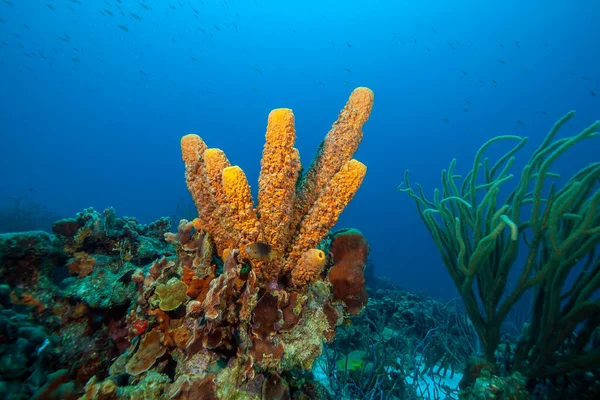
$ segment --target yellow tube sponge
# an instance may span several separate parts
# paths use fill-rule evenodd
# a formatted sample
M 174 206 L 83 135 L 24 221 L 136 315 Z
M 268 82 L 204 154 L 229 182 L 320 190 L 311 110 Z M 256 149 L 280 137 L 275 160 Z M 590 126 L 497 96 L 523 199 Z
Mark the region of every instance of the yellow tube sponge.
M 180 142 L 182 153 L 182 158 L 185 164 L 186 168 L 199 161 L 202 154 L 207 147 L 203 140 L 198 135 L 194 134 L 189 134 L 182 137 Z
M 229 210 L 225 218 L 230 218 L 230 222 L 234 231 L 239 235 L 238 246 L 242 247 L 257 240 L 260 232 L 260 225 L 253 207 L 253 203 L 252 196 L 248 182 L 244 172 L 238 165 L 225 168 L 222 172 L 222 184 Z
M 294 224 L 297 224 L 307 211 L 316 202 L 319 192 L 340 169 L 346 163 L 351 159 L 358 148 L 363 136 L 362 127 L 369 118 L 374 102 L 374 93 L 366 87 L 358 87 L 351 93 L 350 97 L 320 147 L 318 153 L 307 172 L 299 191 L 294 218 Z
M 292 270 L 291 275 L 293 284 L 298 287 L 303 286 L 318 279 L 323 270 L 326 260 L 324 252 L 318 249 L 309 249 L 302 254 L 298 263 Z
M 182 158 L 184 162 L 186 170 L 185 174 L 187 187 L 195 204 L 202 223 L 202 215 L 207 216 L 203 211 L 205 203 L 209 200 L 209 195 L 203 170 L 202 155 L 207 147 L 203 140 L 197 135 L 193 134 L 189 134 L 182 137 L 180 142 L 182 153 Z
M 292 269 L 304 251 L 317 246 L 327 233 L 336 223 L 341 213 L 353 197 L 360 186 L 366 173 L 366 166 L 357 160 L 352 159 L 344 164 L 319 194 L 315 202 L 301 221 L 298 231 L 289 249 L 289 253 L 286 262 L 285 270 L 288 271 Z
M 265 242 L 269 243 L 277 254 L 282 254 L 291 237 L 290 226 L 297 179 L 301 168 L 299 152 L 293 147 L 296 136 L 294 124 L 294 115 L 292 110 L 286 108 L 274 109 L 269 115 L 266 136 L 266 141 L 263 149 L 259 182 L 258 201 L 258 210 L 263 230 Z
M 233 237 L 224 214 L 228 212 L 226 196 L 222 184 L 222 173 L 224 169 L 231 166 L 224 152 L 217 148 L 207 148 L 202 155 L 205 172 L 206 183 L 210 197 L 205 207 L 204 213 L 204 218 L 208 220 L 205 230 L 210 234 L 214 241 L 219 255 L 222 255 L 223 249 L 230 248 L 235 245 Z
M 198 135 L 186 135 L 181 139 L 182 157 L 186 167 L 186 181 L 198 210 L 198 219 L 194 221 L 194 227 L 208 233 L 219 256 L 224 258 L 231 250 L 238 249 L 241 260 L 251 262 L 261 284 L 279 280 L 283 274 L 292 272 L 292 278 L 298 286 L 309 283 L 322 267 L 316 261 L 318 253 L 313 250 L 335 224 L 343 210 L 355 194 L 366 173 L 366 166 L 352 158 L 362 139 L 362 129 L 372 110 L 374 96 L 370 88 L 360 87 L 352 92 L 348 101 L 320 146 L 316 156 L 304 177 L 300 179 L 302 169 L 298 150 L 294 147 L 296 138 L 295 119 L 292 110 L 285 108 L 275 109 L 269 114 L 260 170 L 257 204 L 255 208 L 246 176 L 238 166 L 231 166 L 222 150 L 207 147 Z M 269 247 L 271 252 L 268 260 L 254 258 L 244 250 L 251 244 Z

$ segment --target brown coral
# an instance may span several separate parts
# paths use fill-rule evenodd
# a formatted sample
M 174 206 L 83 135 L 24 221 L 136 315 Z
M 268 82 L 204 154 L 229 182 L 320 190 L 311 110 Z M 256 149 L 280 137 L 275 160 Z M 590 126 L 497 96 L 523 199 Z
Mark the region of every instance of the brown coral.
M 85 252 L 77 252 L 67 265 L 68 269 L 71 274 L 77 274 L 81 278 L 88 276 L 93 270 L 93 268 L 97 260 Z
M 152 367 L 158 358 L 164 355 L 166 351 L 166 347 L 163 346 L 160 332 L 155 329 L 144 335 L 137 351 L 127 363 L 125 369 L 128 374 L 136 376 L 146 371 Z

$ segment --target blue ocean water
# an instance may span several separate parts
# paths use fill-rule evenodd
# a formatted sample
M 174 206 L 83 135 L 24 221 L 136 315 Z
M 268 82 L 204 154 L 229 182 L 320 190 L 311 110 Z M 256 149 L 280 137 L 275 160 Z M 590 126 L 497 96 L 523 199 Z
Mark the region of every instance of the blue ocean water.
M 119 214 L 134 216 L 145 223 L 191 204 L 184 180 L 179 144 L 182 135 L 195 131 L 210 145 L 224 150 L 232 163 L 241 166 L 256 189 L 267 116 L 271 108 L 291 107 L 296 115 L 297 143 L 304 165 L 308 165 L 353 88 L 366 85 L 375 92 L 375 106 L 356 157 L 368 166 L 367 179 L 339 221 L 338 227 L 357 227 L 369 238 L 376 274 L 388 276 L 405 288 L 448 298 L 455 294 L 435 246 L 408 197 L 395 190 L 409 168 L 413 182 L 421 183 L 428 193 L 440 185 L 440 171 L 457 157 L 457 173 L 466 173 L 479 146 L 494 135 L 509 134 L 531 137 L 525 152 L 531 151 L 559 117 L 574 108 L 578 115 L 560 134 L 574 134 L 600 117 L 600 78 L 598 71 L 600 40 L 600 4 L 596 1 L 401 1 L 234 1 L 146 0 L 142 1 L 6 0 L 0 1 L 0 208 L 13 208 L 15 201 L 42 206 L 54 215 L 71 216 L 89 205 L 99 210 L 113 205 Z M 578 146 L 555 163 L 555 169 L 566 175 L 599 158 L 598 144 Z M 507 149 L 497 145 L 487 153 L 493 157 L 502 155 Z M 526 152 L 514 165 L 517 172 L 528 157 Z

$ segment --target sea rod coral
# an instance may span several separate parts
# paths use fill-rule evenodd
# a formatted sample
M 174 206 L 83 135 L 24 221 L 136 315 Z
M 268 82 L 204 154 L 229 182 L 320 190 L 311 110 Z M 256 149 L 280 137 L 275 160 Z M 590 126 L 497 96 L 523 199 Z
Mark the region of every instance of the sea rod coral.
M 221 150 L 208 147 L 198 135 L 183 136 L 181 143 L 187 185 L 198 210 L 198 217 L 192 221 L 182 220 L 176 233 L 167 234 L 166 239 L 175 245 L 177 256 L 159 259 L 147 269 L 135 271 L 131 279 L 138 284 L 139 297 L 129 316 L 132 346 L 112 365 L 109 380 L 122 384 L 109 398 L 134 398 L 146 390 L 154 397 L 180 399 L 195 398 L 214 399 L 306 398 L 305 391 L 315 392 L 314 384 L 305 379 L 325 343 L 334 340 L 336 327 L 348 316 L 359 314 L 367 301 L 363 271 L 370 248 L 359 230 L 350 229 L 330 233 L 339 216 L 359 188 L 367 168 L 352 157 L 362 139 L 362 127 L 369 117 L 373 103 L 373 91 L 362 87 L 354 90 L 321 146 L 306 174 L 302 175 L 299 153 L 294 147 L 295 136 L 294 115 L 290 109 L 276 109 L 269 114 L 258 189 L 258 203 L 254 204 L 245 173 L 237 166 L 232 166 Z M 96 380 L 88 384 L 85 399 L 101 398 Z M 124 386 L 121 376 L 130 376 Z
M 501 340 L 503 325 L 521 298 L 531 293 L 533 301 L 529 322 L 524 327 L 508 372 L 519 372 L 532 381 L 600 368 L 600 348 L 598 344 L 598 322 L 600 318 L 600 301 L 597 296 L 600 285 L 600 260 L 597 255 L 600 238 L 600 162 L 595 161 L 570 176 L 561 176 L 551 170 L 557 159 L 577 144 L 599 139 L 600 121 L 596 121 L 576 134 L 557 139 L 557 134 L 576 113 L 571 111 L 557 121 L 516 177 L 509 173 L 517 153 L 527 143 L 527 138 L 505 135 L 490 139 L 476 153 L 472 169 L 468 172 L 461 185 L 456 184 L 460 176 L 455 174 L 456 159 L 442 174 L 443 189 L 434 191 L 433 200 L 427 200 L 420 186 L 411 187 L 407 172 L 405 176 L 405 187 L 398 188 L 414 199 L 419 213 L 440 251 L 446 268 L 463 298 L 468 315 L 482 343 L 487 362 L 494 363 Z M 487 148 L 500 141 L 515 141 L 515 146 L 494 163 L 483 155 Z M 512 189 L 503 196 L 501 190 L 514 181 Z M 519 252 L 525 256 L 523 261 L 518 258 Z

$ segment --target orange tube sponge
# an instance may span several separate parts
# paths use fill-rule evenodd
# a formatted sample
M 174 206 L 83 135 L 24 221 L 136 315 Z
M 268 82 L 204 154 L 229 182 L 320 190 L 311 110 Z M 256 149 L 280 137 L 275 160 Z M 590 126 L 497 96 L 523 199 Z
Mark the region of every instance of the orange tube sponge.
M 299 191 L 294 214 L 294 226 L 298 223 L 317 200 L 319 192 L 340 169 L 346 163 L 351 159 L 358 148 L 363 136 L 362 127 L 369 118 L 374 102 L 374 93 L 366 87 L 358 87 L 351 94 L 345 106 L 341 111 L 336 121 L 320 146 L 318 153 L 307 172 Z
M 231 250 L 238 249 L 244 259 L 249 257 L 245 250 L 248 245 L 258 242 L 268 245 L 276 256 L 268 260 L 252 260 L 261 280 L 270 282 L 276 280 L 284 273 L 291 272 L 307 250 L 315 248 L 337 221 L 341 213 L 352 198 L 363 180 L 366 170 L 365 166 L 352 158 L 363 136 L 362 127 L 369 117 L 372 109 L 374 97 L 371 89 L 360 87 L 352 92 L 349 99 L 321 145 L 318 152 L 305 177 L 300 181 L 301 168 L 299 152 L 294 146 L 296 136 L 293 111 L 285 108 L 275 109 L 269 115 L 259 181 L 257 207 L 253 208 L 251 192 L 244 172 L 237 166 L 232 167 L 222 150 L 207 148 L 201 138 L 196 135 L 186 135 L 182 140 L 182 157 L 186 165 L 186 180 L 200 214 L 193 226 L 208 233 L 214 242 L 218 254 L 221 258 Z M 301 275 L 302 268 L 295 272 L 299 284 L 310 279 Z
M 205 228 L 214 240 L 218 254 L 221 256 L 224 249 L 235 245 L 224 213 L 227 213 L 227 201 L 222 182 L 222 173 L 224 169 L 231 166 L 225 154 L 222 150 L 215 148 L 209 148 L 204 151 L 202 156 L 204 164 L 206 182 L 210 196 L 207 202 L 211 204 L 206 207 L 207 214 L 202 218 L 208 220 Z
M 318 278 L 323 270 L 326 260 L 324 252 L 318 249 L 309 249 L 302 254 L 298 263 L 292 270 L 291 274 L 292 278 L 292 282 L 296 287 L 304 286 Z
M 286 108 L 274 109 L 269 115 L 267 127 L 266 138 L 262 157 L 258 196 L 258 210 L 263 228 L 264 240 L 271 245 L 277 254 L 282 254 L 291 237 L 290 226 L 297 179 L 301 168 L 299 152 L 293 147 L 296 137 L 294 125 L 294 115 L 292 110 Z
M 209 198 L 209 195 L 203 170 L 202 155 L 207 147 L 203 140 L 197 135 L 193 134 L 189 134 L 182 137 L 180 142 L 182 153 L 182 158 L 184 162 L 186 170 L 185 176 L 188 189 L 197 208 L 199 216 L 204 215 L 204 207 Z
M 301 221 L 298 232 L 291 245 L 285 267 L 286 271 L 292 270 L 304 250 L 316 247 L 338 220 L 339 216 L 350 201 L 360 186 L 366 173 L 366 166 L 357 160 L 352 159 L 344 164 L 319 194 L 314 204 Z
M 222 180 L 223 190 L 226 196 L 227 202 L 226 204 L 229 209 L 227 217 L 231 218 L 232 227 L 239 237 L 236 241 L 240 247 L 242 247 L 257 240 L 260 232 L 260 225 L 253 207 L 253 201 L 252 196 L 248 182 L 244 172 L 239 166 L 232 166 L 224 169 L 222 173 Z

